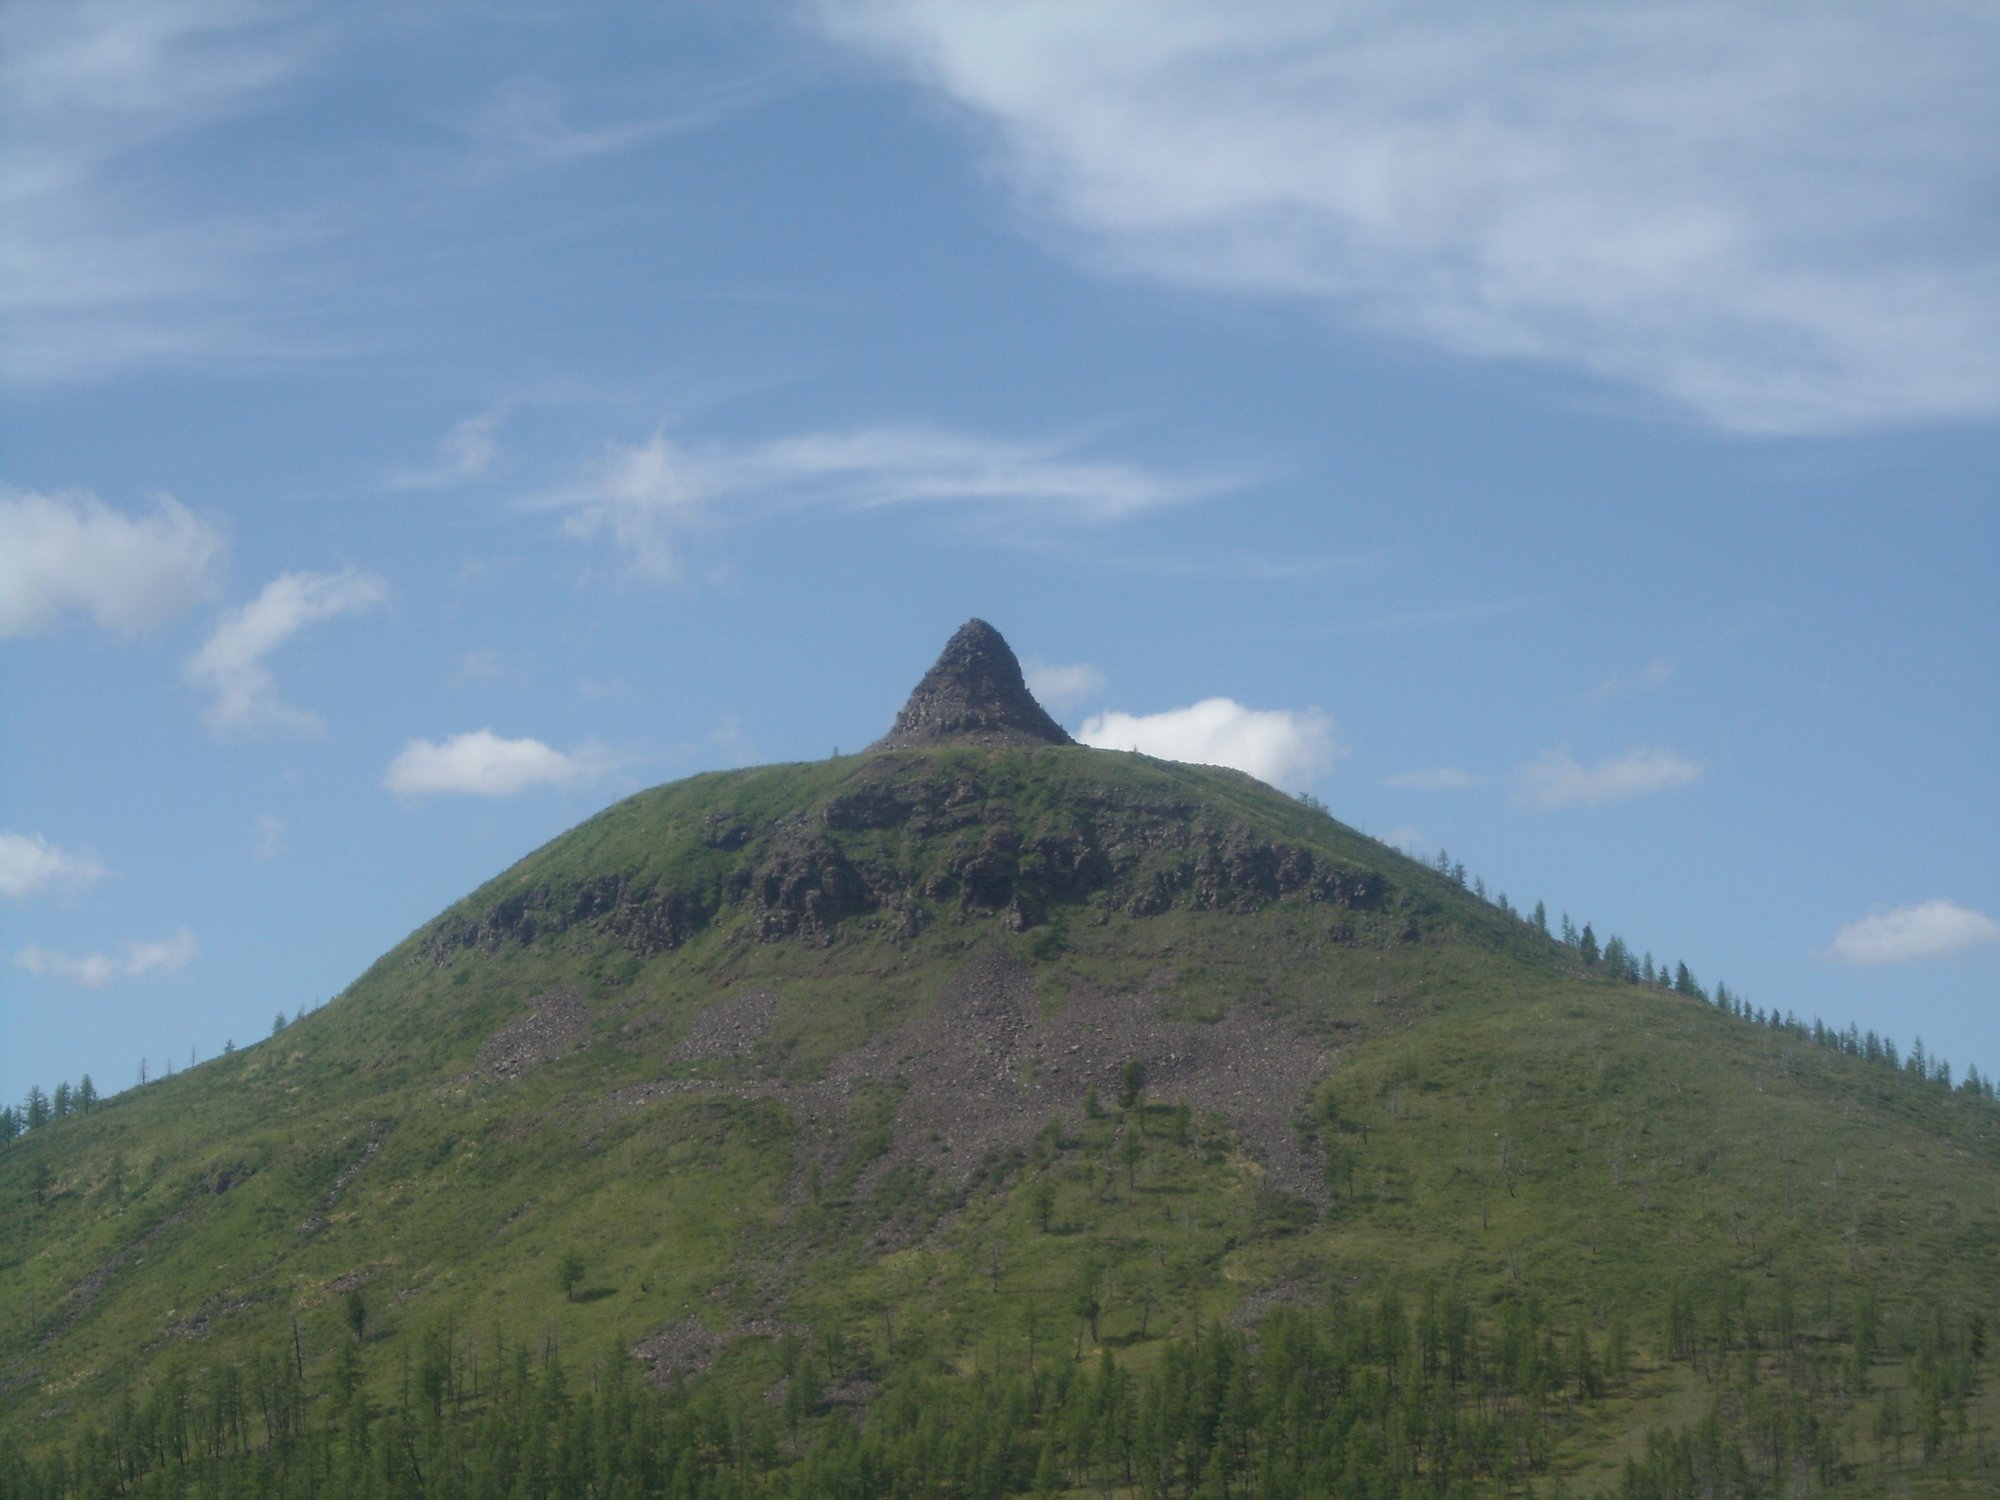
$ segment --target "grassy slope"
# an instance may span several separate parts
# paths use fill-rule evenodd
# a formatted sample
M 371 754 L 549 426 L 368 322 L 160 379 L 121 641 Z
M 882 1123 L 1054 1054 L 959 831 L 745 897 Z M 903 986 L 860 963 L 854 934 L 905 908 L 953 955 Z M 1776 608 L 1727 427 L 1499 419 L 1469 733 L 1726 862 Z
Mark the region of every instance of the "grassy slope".
M 1075 1337 L 1070 1291 L 1088 1263 L 1103 1270 L 1103 1337 L 1143 1365 L 1160 1337 L 1230 1313 L 1245 1298 L 1452 1275 L 1483 1297 L 1532 1289 L 1566 1328 L 1630 1310 L 1639 1371 L 1571 1461 L 1597 1478 L 1636 1426 L 1689 1412 L 1689 1376 L 1658 1365 L 1656 1314 L 1669 1284 L 1724 1274 L 1795 1285 L 1800 1303 L 1837 1321 L 1863 1289 L 1877 1295 L 1893 1327 L 1937 1297 L 2000 1312 L 2000 1119 L 1938 1090 L 1778 1036 L 1695 1003 L 1565 973 L 1566 952 L 1396 854 L 1238 776 L 1086 751 L 897 757 L 894 775 L 973 777 L 1029 831 L 1069 828 L 1108 798 L 1186 804 L 1389 880 L 1403 903 L 1333 938 L 1327 910 L 1284 901 L 1253 912 L 1128 916 L 1088 903 L 1015 934 L 991 919 L 944 921 L 897 945 L 852 918 L 830 946 L 756 942 L 731 910 L 676 952 L 643 958 L 578 927 L 530 946 L 421 960 L 419 932 L 334 1003 L 273 1039 L 32 1133 L 0 1156 L 0 1425 L 44 1435 L 104 1411 L 122 1385 L 165 1361 L 205 1362 L 275 1347 L 297 1322 L 308 1359 L 323 1363 L 340 1337 L 346 1288 L 361 1286 L 375 1340 L 406 1341 L 447 1322 L 481 1340 L 626 1344 L 689 1318 L 721 1334 L 775 1322 L 839 1336 L 852 1348 L 975 1362 L 1020 1358 L 1032 1324 L 1048 1344 Z M 831 1175 L 818 1203 L 794 1201 L 791 1112 L 775 1099 L 684 1092 L 626 1111 L 603 1101 L 661 1076 L 660 1048 L 628 1044 L 636 1021 L 669 1038 L 713 999 L 754 983 L 781 996 L 772 1042 L 799 1079 L 896 1018 L 917 1012 L 966 958 L 996 945 L 1041 965 L 1049 1005 L 1083 982 L 1111 990 L 1166 982 L 1179 1012 L 1201 1018 L 1256 993 L 1348 1042 L 1322 1090 L 1330 1110 L 1300 1120 L 1353 1158 L 1332 1210 L 1303 1226 L 1212 1116 L 1176 1142 L 1169 1101 L 1091 1121 L 1071 1111 L 1026 1154 L 937 1200 L 903 1177 L 857 1203 L 852 1170 Z M 628 800 L 539 851 L 454 909 L 470 916 L 524 891 L 562 891 L 611 869 L 667 884 L 717 884 L 741 856 L 703 843 L 712 812 L 760 827 L 815 808 L 885 768 L 860 758 L 693 779 Z M 534 997 L 573 984 L 590 1016 L 581 1048 L 510 1083 L 478 1075 L 479 1047 Z M 957 845 L 890 827 L 839 835 L 849 853 L 897 862 L 919 885 Z M 720 1375 L 755 1388 L 772 1378 L 770 1344 L 753 1337 L 724 1356 Z M 883 1248 L 870 1230 L 883 1216 L 944 1216 L 933 1232 Z M 589 1267 L 579 1299 L 565 1301 L 554 1268 L 573 1247 Z M 1133 1183 L 1118 1159 L 1120 1131 L 1144 1132 Z M 1039 1183 L 1055 1193 L 1047 1232 L 1034 1211 Z M 669 1070 L 714 1078 L 731 1068 L 711 1060 Z M 1397 940 L 1413 915 L 1423 940 Z

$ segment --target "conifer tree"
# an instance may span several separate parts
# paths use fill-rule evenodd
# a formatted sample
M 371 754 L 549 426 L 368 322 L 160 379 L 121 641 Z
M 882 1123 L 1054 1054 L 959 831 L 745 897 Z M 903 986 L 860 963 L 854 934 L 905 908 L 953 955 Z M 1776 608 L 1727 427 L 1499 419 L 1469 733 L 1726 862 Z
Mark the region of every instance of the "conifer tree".
M 1122 1072 L 1119 1105 L 1122 1110 L 1130 1111 L 1137 1107 L 1142 1099 L 1147 1073 L 1144 1063 L 1137 1058 L 1127 1063 Z
M 1119 1151 L 1120 1160 L 1126 1171 L 1128 1188 L 1136 1189 L 1136 1168 L 1143 1155 L 1143 1145 L 1136 1129 L 1128 1125 L 1122 1133 Z

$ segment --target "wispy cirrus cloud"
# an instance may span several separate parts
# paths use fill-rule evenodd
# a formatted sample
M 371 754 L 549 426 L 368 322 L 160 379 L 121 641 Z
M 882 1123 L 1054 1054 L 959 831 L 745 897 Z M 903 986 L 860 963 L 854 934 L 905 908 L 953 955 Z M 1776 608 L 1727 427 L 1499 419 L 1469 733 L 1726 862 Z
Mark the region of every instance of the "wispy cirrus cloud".
M 283 820 L 273 814 L 259 814 L 254 821 L 255 836 L 253 854 L 259 861 L 266 861 L 277 858 L 286 851 L 286 826 Z
M 92 988 L 99 988 L 118 978 L 138 978 L 150 973 L 177 971 L 198 956 L 199 946 L 192 931 L 184 928 L 164 940 L 127 942 L 115 953 L 70 954 L 30 944 L 15 952 L 14 965 L 40 977 L 64 979 Z
M 1402 773 L 1386 778 L 1385 785 L 1398 788 L 1428 790 L 1452 790 L 1469 788 L 1481 783 L 1484 778 L 1457 768 L 1448 767 Z
M 267 285 L 300 233 L 299 214 L 165 191 L 170 153 L 209 127 L 254 109 L 303 73 L 327 46 L 326 27 L 293 7 L 242 0 L 194 0 L 163 6 L 137 0 L 24 1 L 0 11 L 0 96 L 8 100 L 8 125 L 0 143 L 0 378 L 30 384 L 100 376 L 133 365 L 242 353 L 269 343 L 251 330 L 245 290 Z
M 282 701 L 267 659 L 288 640 L 312 623 L 377 607 L 389 599 L 388 583 L 379 576 L 350 567 L 335 573 L 288 572 L 269 583 L 254 601 L 225 613 L 207 641 L 184 665 L 188 680 L 213 694 L 203 719 L 218 736 L 283 732 L 316 735 L 325 727 L 316 715 Z
M 824 0 L 816 12 L 828 32 L 951 100 L 978 126 L 1000 176 L 1049 244 L 1099 270 L 1216 292 L 1299 299 L 1339 322 L 1379 329 L 1467 356 L 1547 361 L 1637 388 L 1725 429 L 1791 433 L 1994 415 L 2000 408 L 2000 250 L 1987 219 L 2000 153 L 2000 92 L 1990 87 L 2000 12 L 1966 5 L 1890 10 L 1732 3 L 1490 11 L 1471 26 L 1458 13 L 1412 6 L 1152 3 L 927 5 L 915 0 Z
M 486 728 L 436 742 L 412 738 L 391 761 L 384 775 L 384 785 L 399 796 L 468 795 L 496 798 L 512 797 L 535 788 L 564 786 L 604 774 L 617 764 L 601 746 L 587 745 L 565 752 L 534 738 L 505 739 Z
M 681 576 L 680 540 L 692 530 L 763 509 L 822 506 L 858 511 L 898 506 L 930 505 L 1032 513 L 1037 519 L 1103 524 L 1242 488 L 1245 478 L 1229 475 L 1177 475 L 1081 454 L 1074 439 L 1012 440 L 924 427 L 876 427 L 802 434 L 759 442 L 681 444 L 660 431 L 640 445 L 609 444 L 580 484 L 530 503 L 565 511 L 565 531 L 580 540 L 610 540 L 640 577 L 669 581 Z
M 482 174 L 497 174 L 578 161 L 622 151 L 659 138 L 709 127 L 763 95 L 751 81 L 713 91 L 684 110 L 582 123 L 560 89 L 547 79 L 527 77 L 508 80 L 493 90 L 467 121 L 465 133 L 471 144 L 473 169 Z
M 1601 702 L 1614 697 L 1634 692 L 1645 691 L 1660 687 L 1672 679 L 1676 670 L 1674 663 L 1663 657 L 1655 657 L 1637 670 L 1613 672 L 1601 681 L 1588 695 L 1592 702 Z
M 72 890 L 94 883 L 107 873 L 91 855 L 59 848 L 40 835 L 0 830 L 0 898 L 19 900 L 57 890 Z
M 1312 633 L 1324 635 L 1360 635 L 1410 633 L 1454 628 L 1509 616 L 1535 608 L 1539 601 L 1530 597 L 1477 601 L 1412 610 L 1390 612 L 1325 626 Z
M 1586 767 L 1564 751 L 1551 751 L 1519 772 L 1520 801 L 1535 810 L 1551 810 L 1573 806 L 1596 806 L 1677 789 L 1699 781 L 1704 769 L 1699 763 L 1669 750 L 1636 748 Z
M 1949 899 L 1935 899 L 1875 912 L 1842 926 L 1828 948 L 1833 958 L 1858 967 L 1922 962 L 1943 958 L 1977 947 L 2000 943 L 2000 921 Z
M 1150 714 L 1107 712 L 1091 716 L 1077 733 L 1079 742 L 1100 748 L 1137 751 L 1167 760 L 1232 767 L 1273 785 L 1297 790 L 1327 771 L 1341 752 L 1331 719 L 1320 710 L 1256 710 L 1221 696 L 1181 708 Z
M 161 625 L 199 606 L 213 595 L 226 545 L 220 526 L 195 514 L 169 496 L 156 497 L 149 511 L 134 514 L 116 510 L 88 492 L 37 493 L 0 488 L 0 639 L 37 633 L 72 613 L 87 614 L 102 627 L 129 635 Z

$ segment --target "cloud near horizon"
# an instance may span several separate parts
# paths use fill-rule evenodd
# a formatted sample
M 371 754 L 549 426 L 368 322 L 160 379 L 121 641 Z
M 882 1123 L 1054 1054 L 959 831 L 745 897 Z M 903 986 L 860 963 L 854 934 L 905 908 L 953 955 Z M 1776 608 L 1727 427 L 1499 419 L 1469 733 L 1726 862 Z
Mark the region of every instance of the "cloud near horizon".
M 435 742 L 422 739 L 410 739 L 386 769 L 383 785 L 396 794 L 408 797 L 447 794 L 508 798 L 537 787 L 566 785 L 600 775 L 611 769 L 612 759 L 601 747 L 585 746 L 564 753 L 534 738 L 505 739 L 486 728 Z
M 156 971 L 169 972 L 178 970 L 198 956 L 199 946 L 191 930 L 182 928 L 170 938 L 152 942 L 126 942 L 117 954 L 99 953 L 72 955 L 30 944 L 15 953 L 14 965 L 40 977 L 61 978 L 92 988 L 100 988 L 117 978 L 137 978 Z
M 1032 696 L 1047 709 L 1058 712 L 1078 707 L 1103 695 L 1107 679 L 1101 670 L 1087 663 L 1051 664 L 1032 658 L 1023 664 L 1024 680 Z
M 213 733 L 221 736 L 279 731 L 310 735 L 322 734 L 324 725 L 316 715 L 283 702 L 265 659 L 308 624 L 377 607 L 390 597 L 385 579 L 350 567 L 334 574 L 287 573 L 271 581 L 251 603 L 225 613 L 206 643 L 184 665 L 188 680 L 214 694 L 203 719 Z
M 1984 220 L 2000 155 L 2000 93 L 1990 86 L 2000 12 L 1968 6 L 1892 10 L 1706 2 L 1671 7 L 1493 8 L 1471 26 L 1453 11 L 1377 4 L 1317 8 L 1286 3 L 935 6 L 911 0 L 823 0 L 816 11 L 826 31 L 956 104 L 1044 243 L 1094 270 L 1212 292 L 1296 300 L 1346 323 L 1473 357 L 1538 360 L 1625 384 L 1728 430 L 1799 433 L 1993 416 L 2000 408 L 2000 251 Z
M 20 900 L 56 889 L 83 887 L 100 879 L 108 872 L 91 857 L 54 847 L 45 837 L 0 830 L 0 898 Z
M 1700 779 L 1704 767 L 1669 750 L 1636 748 L 1586 767 L 1564 752 L 1551 751 L 1519 773 L 1520 801 L 1536 810 L 1551 810 L 1569 806 L 1597 806 L 1684 787 Z
M 1929 961 L 2000 941 L 2000 921 L 1948 899 L 1940 898 L 1873 913 L 1841 927 L 1828 949 L 1836 960 L 1859 967 Z
M 1077 734 L 1078 741 L 1097 748 L 1131 750 L 1169 760 L 1232 767 L 1272 785 L 1296 792 L 1330 769 L 1340 750 L 1331 719 L 1320 710 L 1253 710 L 1222 696 L 1148 716 L 1110 711 L 1089 717 Z
M 86 490 L 45 494 L 0 487 L 0 639 L 36 634 L 74 611 L 89 615 L 100 627 L 128 636 L 158 627 L 200 606 L 213 596 L 226 544 L 221 529 L 165 494 L 154 499 L 150 513 L 132 515 L 114 509 Z

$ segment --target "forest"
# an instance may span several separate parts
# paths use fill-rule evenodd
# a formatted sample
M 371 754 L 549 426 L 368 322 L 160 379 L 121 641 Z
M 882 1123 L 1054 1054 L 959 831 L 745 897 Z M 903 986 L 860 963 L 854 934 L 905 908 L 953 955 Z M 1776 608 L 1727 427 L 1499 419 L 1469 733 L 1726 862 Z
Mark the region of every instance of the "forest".
M 1671 1288 L 1652 1327 L 1555 1325 L 1532 1294 L 1477 1307 L 1453 1284 L 1273 1308 L 1254 1329 L 1215 1326 L 1149 1349 L 1146 1367 L 1072 1353 L 1052 1309 L 1050 1338 L 960 1371 L 914 1350 L 883 1349 L 862 1329 L 783 1334 L 765 1351 L 778 1377 L 763 1389 L 713 1376 L 652 1388 L 621 1348 L 582 1357 L 443 1330 L 386 1368 L 358 1316 L 338 1343 L 309 1357 L 297 1337 L 247 1364 L 182 1362 L 60 1450 L 32 1458 L 0 1441 L 0 1500 L 81 1500 L 85 1497 L 513 1497 L 529 1500 L 731 1500 L 735 1497 L 996 1497 L 1090 1495 L 1112 1500 L 1264 1500 L 1333 1495 L 1360 1500 L 1451 1500 L 1561 1493 L 1631 1500 L 1838 1495 L 1857 1468 L 1980 1486 L 2000 1476 L 1988 1415 L 1992 1351 L 1983 1312 L 1937 1306 L 1902 1323 L 1887 1321 L 1870 1294 L 1724 1275 Z M 1647 1433 L 1615 1480 L 1576 1489 L 1554 1458 L 1561 1441 L 1604 1415 L 1599 1402 L 1637 1380 L 1688 1379 L 1706 1407 L 1693 1422 Z M 1093 1311 L 1081 1294 L 1062 1316 L 1085 1321 Z

